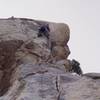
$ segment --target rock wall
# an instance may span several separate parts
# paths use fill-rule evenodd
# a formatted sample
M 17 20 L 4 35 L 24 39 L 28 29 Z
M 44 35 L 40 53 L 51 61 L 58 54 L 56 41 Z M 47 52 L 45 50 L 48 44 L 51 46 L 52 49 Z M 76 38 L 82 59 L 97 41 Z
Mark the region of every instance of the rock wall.
M 68 25 L 63 23 L 55 23 L 51 22 L 39 21 L 31 19 L 22 18 L 18 18 L 10 17 L 12 18 L 4 19 L 0 19 L 0 100 L 68 100 L 100 100 L 99 91 L 100 93 L 100 79 L 99 74 L 95 73 L 95 75 L 93 74 L 86 74 L 82 75 L 82 72 L 78 62 L 74 60 L 72 61 L 68 59 L 70 52 L 69 48 L 67 44 L 69 40 L 70 36 L 70 31 Z M 78 74 L 74 74 L 70 72 L 75 72 Z

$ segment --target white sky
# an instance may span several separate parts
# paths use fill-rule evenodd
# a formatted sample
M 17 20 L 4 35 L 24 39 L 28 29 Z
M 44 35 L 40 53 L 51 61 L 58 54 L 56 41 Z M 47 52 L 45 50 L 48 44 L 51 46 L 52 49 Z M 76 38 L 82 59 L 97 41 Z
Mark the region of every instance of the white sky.
M 12 16 L 19 17 L 25 17 L 35 19 L 52 21 L 57 22 L 63 22 L 68 24 L 70 28 L 71 32 L 71 37 L 69 42 L 69 46 L 71 51 L 71 54 L 69 58 L 71 59 L 73 58 L 79 61 L 84 72 L 100 72 L 100 58 L 99 60 L 100 54 L 100 13 L 100 0 L 0 0 L 0 18 L 7 18 Z

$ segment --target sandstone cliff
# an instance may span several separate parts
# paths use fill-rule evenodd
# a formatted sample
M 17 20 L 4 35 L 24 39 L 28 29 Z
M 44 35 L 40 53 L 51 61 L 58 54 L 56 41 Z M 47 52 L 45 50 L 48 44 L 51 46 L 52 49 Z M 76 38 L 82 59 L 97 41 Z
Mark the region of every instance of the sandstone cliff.
M 83 74 L 78 62 L 74 60 L 69 60 L 68 57 L 70 53 L 70 52 L 69 48 L 67 44 L 69 40 L 70 36 L 70 30 L 67 24 L 61 23 L 57 23 L 41 21 L 23 18 L 15 18 L 11 17 L 13 18 L 4 19 L 0 19 L 0 100 L 100 100 L 100 74 L 94 73 Z M 77 73 L 78 74 L 73 74 L 73 72 Z

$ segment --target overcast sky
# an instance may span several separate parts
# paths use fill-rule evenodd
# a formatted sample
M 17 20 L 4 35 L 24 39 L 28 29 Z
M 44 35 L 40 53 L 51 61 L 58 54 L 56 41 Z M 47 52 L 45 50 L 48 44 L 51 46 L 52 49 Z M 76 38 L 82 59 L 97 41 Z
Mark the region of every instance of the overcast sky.
M 7 18 L 12 16 L 19 17 L 25 17 L 35 19 L 51 21 L 58 22 L 63 22 L 68 24 L 70 28 L 71 32 L 71 37 L 69 43 L 69 47 L 71 51 L 71 55 L 69 57 L 70 59 L 74 59 L 73 58 L 79 61 L 84 72 L 100 72 L 100 31 L 100 0 L 0 0 L 0 18 Z

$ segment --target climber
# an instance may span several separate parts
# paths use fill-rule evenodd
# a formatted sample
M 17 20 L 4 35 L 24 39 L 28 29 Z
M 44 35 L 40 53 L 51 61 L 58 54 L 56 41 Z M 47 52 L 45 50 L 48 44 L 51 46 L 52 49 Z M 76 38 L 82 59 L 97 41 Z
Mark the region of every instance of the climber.
M 71 67 L 72 65 L 71 71 L 77 73 L 77 74 L 82 75 L 83 73 L 81 68 L 80 67 L 80 63 L 77 61 L 73 59 L 71 62 Z
M 38 38 L 39 37 L 45 36 L 48 40 L 49 39 L 49 35 L 50 29 L 48 24 L 46 25 L 44 25 L 40 26 L 38 34 Z
M 13 16 L 9 17 L 11 18 L 7 18 L 13 20 L 16 18 Z

